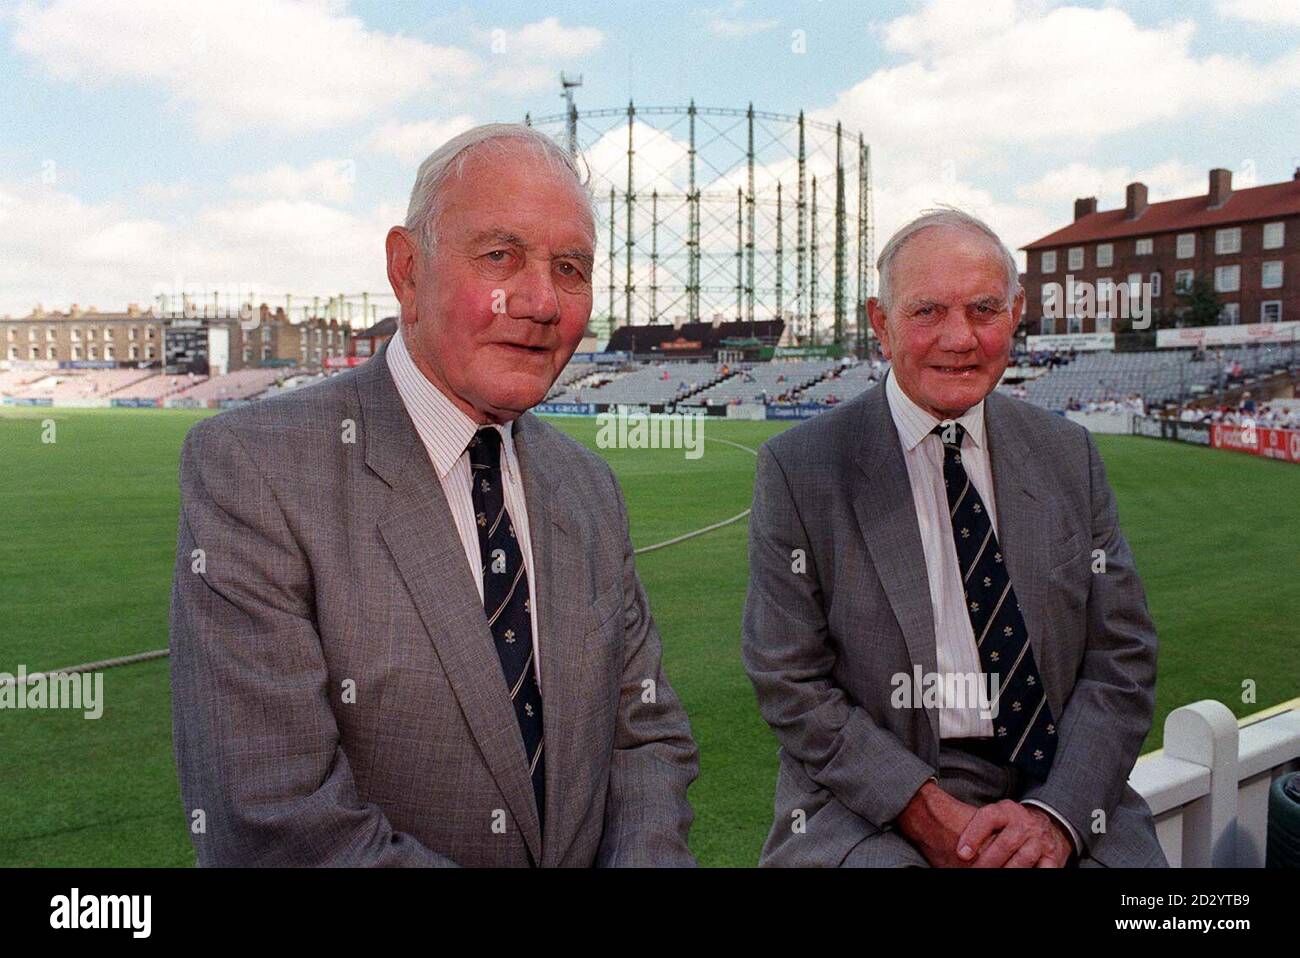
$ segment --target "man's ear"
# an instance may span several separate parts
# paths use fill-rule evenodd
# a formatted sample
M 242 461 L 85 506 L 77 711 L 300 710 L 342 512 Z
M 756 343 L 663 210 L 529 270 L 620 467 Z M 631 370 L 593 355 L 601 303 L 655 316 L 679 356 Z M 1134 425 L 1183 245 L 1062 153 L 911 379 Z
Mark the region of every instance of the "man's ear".
M 393 292 L 401 307 L 400 312 L 405 321 L 414 322 L 417 317 L 416 306 L 416 269 L 420 248 L 417 240 L 411 232 L 400 226 L 393 226 L 386 236 L 386 261 L 388 278 Z
M 892 358 L 888 330 L 886 313 L 881 307 L 878 297 L 870 297 L 867 301 L 866 305 L 871 327 L 881 344 L 882 351 L 886 358 Z

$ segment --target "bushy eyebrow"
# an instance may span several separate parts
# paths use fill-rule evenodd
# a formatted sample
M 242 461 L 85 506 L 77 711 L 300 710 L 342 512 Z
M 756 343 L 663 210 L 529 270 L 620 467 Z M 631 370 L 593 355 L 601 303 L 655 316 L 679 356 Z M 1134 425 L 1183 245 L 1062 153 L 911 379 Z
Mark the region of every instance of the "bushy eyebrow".
M 508 231 L 499 229 L 490 229 L 475 234 L 471 239 L 471 245 L 475 246 L 496 243 L 505 245 L 522 247 L 528 245 L 518 235 Z
M 493 245 L 497 244 L 528 249 L 528 245 L 519 235 L 507 230 L 497 229 L 489 229 L 476 234 L 470 240 L 471 246 Z M 557 252 L 550 259 L 573 259 L 590 268 L 594 266 L 594 255 L 582 249 L 571 249 Z
M 594 257 L 592 254 L 582 250 L 568 250 L 556 253 L 551 259 L 570 259 L 575 260 L 589 268 L 594 267 Z
M 904 310 L 909 313 L 927 307 L 946 309 L 950 308 L 949 304 L 929 299 L 918 299 L 904 302 Z M 1006 299 L 990 295 L 975 299 L 965 304 L 966 308 L 984 306 L 1006 308 Z

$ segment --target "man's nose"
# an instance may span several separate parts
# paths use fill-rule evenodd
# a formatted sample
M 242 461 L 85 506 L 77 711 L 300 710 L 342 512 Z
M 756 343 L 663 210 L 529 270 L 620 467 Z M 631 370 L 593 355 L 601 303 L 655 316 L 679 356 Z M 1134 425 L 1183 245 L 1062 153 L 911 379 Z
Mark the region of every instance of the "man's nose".
M 527 319 L 541 323 L 552 323 L 559 319 L 559 302 L 549 264 L 537 264 L 522 271 L 510 295 L 507 311 L 512 318 Z
M 949 309 L 942 323 L 938 339 L 936 344 L 938 348 L 948 352 L 961 353 L 971 351 L 978 347 L 978 340 L 974 333 L 972 324 L 963 309 Z

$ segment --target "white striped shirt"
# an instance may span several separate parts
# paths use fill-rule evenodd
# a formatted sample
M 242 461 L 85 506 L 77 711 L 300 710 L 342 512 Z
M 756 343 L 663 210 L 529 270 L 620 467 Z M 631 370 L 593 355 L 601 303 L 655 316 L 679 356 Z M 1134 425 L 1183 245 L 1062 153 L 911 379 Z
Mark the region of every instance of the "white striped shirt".
M 984 672 L 966 604 L 943 476 L 943 441 L 931 431 L 942 421 L 919 407 L 898 385 L 892 367 L 887 376 L 885 387 L 889 407 L 904 453 L 924 554 L 935 629 L 937 670 L 941 676 L 974 674 L 982 676 Z M 984 400 L 957 418 L 969 438 L 961 448 L 961 463 L 984 504 L 996 537 L 999 531 L 990 460 L 985 434 Z M 992 719 L 981 716 L 978 702 L 959 709 L 949 698 L 951 683 L 941 682 L 943 706 L 939 709 L 940 738 L 988 737 L 994 734 Z M 1083 847 L 1077 832 L 1051 805 L 1030 798 L 1023 803 L 1042 807 L 1066 827 L 1079 854 Z
M 466 560 L 482 601 L 483 595 L 483 567 L 471 491 L 471 469 L 467 446 L 479 426 L 428 380 L 415 364 L 405 346 L 400 321 L 399 330 L 389 342 L 386 353 L 389 368 L 402 401 L 428 454 L 442 488 L 464 549 Z M 512 436 L 512 421 L 496 426 L 502 437 L 502 467 L 505 501 L 523 557 L 528 582 L 534 669 L 540 690 L 540 655 L 535 578 L 527 507 Z
M 941 438 L 931 432 L 941 421 L 918 406 L 900 387 L 891 368 L 885 386 L 889 406 L 904 452 L 925 560 L 935 631 L 938 674 L 943 675 L 982 675 L 984 671 L 966 605 L 943 477 L 944 452 Z M 984 401 L 980 402 L 957 419 L 968 435 L 962 449 L 962 464 L 984 504 L 997 536 L 997 515 L 984 427 Z M 940 738 L 985 737 L 994 735 L 992 719 L 981 717 L 978 703 L 967 703 L 963 709 L 947 698 L 953 683 L 944 682 L 944 698 L 939 717 Z

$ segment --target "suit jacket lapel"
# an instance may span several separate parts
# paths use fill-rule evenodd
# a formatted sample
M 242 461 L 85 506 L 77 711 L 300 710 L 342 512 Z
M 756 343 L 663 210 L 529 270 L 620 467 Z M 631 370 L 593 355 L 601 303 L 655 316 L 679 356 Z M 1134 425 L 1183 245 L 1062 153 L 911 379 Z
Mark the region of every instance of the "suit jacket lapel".
M 451 687 L 488 766 L 511 809 L 535 861 L 541 860 L 541 834 L 518 725 L 501 672 L 501 665 L 449 506 L 423 445 L 406 412 L 381 351 L 360 369 L 357 386 L 363 421 L 360 425 L 368 465 L 392 487 L 386 515 L 378 526 L 405 581 Z
M 515 422 L 513 437 L 527 503 L 537 601 L 545 744 L 546 806 L 543 865 L 558 865 L 569 847 L 578 823 L 574 815 L 586 805 L 573 791 L 586 779 L 578 773 L 584 762 L 581 746 L 572 733 L 574 704 L 591 698 L 579 682 L 581 671 L 575 667 L 582 653 L 587 608 L 575 598 L 575 586 L 587 581 L 587 571 L 582 562 L 583 551 L 574 538 L 580 533 L 576 517 L 582 515 L 582 504 L 576 491 L 558 480 L 558 459 L 564 452 L 532 414 L 526 413 Z
M 1039 674 L 1047 681 L 1050 671 L 1044 657 L 1051 653 L 1045 638 L 1044 606 L 1047 570 L 1051 562 L 1050 541 L 1044 531 L 1051 528 L 1049 510 L 1042 497 L 1049 486 L 1037 464 L 1039 453 L 1030 448 L 1013 417 L 1010 401 L 994 393 L 987 398 L 985 408 L 986 435 L 998 518 L 998 539 L 1029 636 Z M 1057 690 L 1048 685 L 1053 695 Z
M 911 660 L 927 674 L 937 672 L 937 654 L 933 616 L 925 560 L 911 487 L 900 439 L 889 410 L 884 384 L 869 391 L 863 399 L 862 430 L 857 442 L 857 463 L 864 475 L 854 498 L 854 508 L 871 558 L 904 637 Z M 936 742 L 939 736 L 938 712 L 932 709 L 925 710 Z

